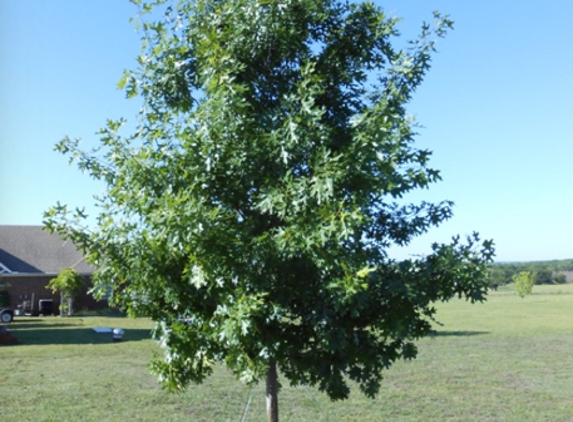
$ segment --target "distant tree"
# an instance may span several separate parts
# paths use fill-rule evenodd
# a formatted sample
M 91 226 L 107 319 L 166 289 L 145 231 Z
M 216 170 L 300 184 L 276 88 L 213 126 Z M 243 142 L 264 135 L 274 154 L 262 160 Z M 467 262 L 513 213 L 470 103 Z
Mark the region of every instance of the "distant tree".
M 424 24 L 420 38 L 403 51 L 392 46 L 396 22 L 371 3 L 324 0 L 289 0 L 278 2 L 249 0 L 182 1 L 166 9 L 163 20 L 143 23 L 144 45 L 137 71 L 126 74 L 121 83 L 130 96 L 142 95 L 145 103 L 137 130 L 126 139 L 118 134 L 122 122 L 112 121 L 101 131 L 102 143 L 98 151 L 83 152 L 76 141 L 65 139 L 57 148 L 78 160 L 80 168 L 106 183 L 107 191 L 101 196 L 97 230 L 88 232 L 60 204 L 46 213 L 46 227 L 66 234 L 85 249 L 96 270 L 94 283 L 113 287 L 112 300 L 124 306 L 131 315 L 149 315 L 156 322 L 155 335 L 165 349 L 165 360 L 155 360 L 153 367 L 167 388 L 180 389 L 209 375 L 214 362 L 223 362 L 245 383 L 266 378 L 269 420 L 278 420 L 278 372 L 292 384 L 317 386 L 334 400 L 348 397 L 351 380 L 368 396 L 376 395 L 384 372 L 395 360 L 415 358 L 417 351 L 414 341 L 430 333 L 436 303 L 458 295 L 472 302 L 484 300 L 488 288 L 487 267 L 493 256 L 492 243 L 472 235 L 466 243 L 455 238 L 451 244 L 435 244 L 429 256 L 397 262 L 387 253 L 391 244 L 403 245 L 452 216 L 451 202 L 408 204 L 403 195 L 440 180 L 439 171 L 428 167 L 430 152 L 414 148 L 414 123 L 406 114 L 406 106 L 428 70 L 436 36 L 443 36 L 452 21 L 435 13 L 436 29 Z M 142 4 L 142 14 L 156 6 Z
M 533 288 L 534 282 L 531 272 L 523 271 L 514 276 L 513 279 L 515 283 L 516 293 L 522 298 L 531 293 Z
M 63 268 L 60 272 L 57 277 L 53 278 L 46 287 L 54 292 L 60 292 L 60 315 L 64 315 L 66 314 L 69 316 L 73 315 L 73 302 L 75 297 L 86 282 L 81 275 L 73 268 Z
M 543 284 L 553 284 L 554 282 L 554 278 L 553 273 L 550 269 L 546 268 L 541 268 L 539 269 L 538 269 L 533 272 L 533 276 L 534 284 L 540 285 Z
M 566 275 L 563 273 L 559 273 L 554 276 L 554 283 L 557 284 L 564 284 L 567 282 Z
M 513 276 L 518 274 L 522 271 L 531 272 L 535 284 L 562 284 L 567 282 L 566 276 L 563 273 L 563 271 L 568 271 L 572 264 L 573 260 L 555 260 L 551 261 L 540 261 L 513 263 L 495 263 L 490 265 L 489 273 L 490 285 L 503 285 L 513 282 Z
M 567 260 L 562 260 L 558 261 L 556 269 L 562 271 L 573 271 L 573 259 L 569 259 Z
M 491 288 L 495 290 L 500 286 L 508 284 L 512 282 L 513 271 L 505 265 L 495 264 L 489 265 L 489 283 Z

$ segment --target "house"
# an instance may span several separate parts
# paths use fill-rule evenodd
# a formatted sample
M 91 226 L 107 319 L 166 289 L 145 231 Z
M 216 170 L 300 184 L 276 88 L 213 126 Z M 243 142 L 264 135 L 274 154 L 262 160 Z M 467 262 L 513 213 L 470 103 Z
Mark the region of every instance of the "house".
M 49 234 L 40 226 L 20 226 L 0 225 L 0 284 L 5 285 L 10 295 L 12 308 L 16 310 L 21 309 L 33 314 L 37 314 L 41 304 L 46 303 L 46 299 L 52 299 L 53 312 L 57 312 L 60 302 L 60 296 L 47 288 L 49 281 L 57 276 L 64 267 L 72 267 L 86 279 L 86 286 L 78 295 L 74 301 L 75 310 L 90 309 L 99 309 L 107 307 L 107 302 L 95 300 L 88 292 L 91 282 L 92 266 L 88 264 L 82 254 L 71 241 L 64 241 L 56 234 Z

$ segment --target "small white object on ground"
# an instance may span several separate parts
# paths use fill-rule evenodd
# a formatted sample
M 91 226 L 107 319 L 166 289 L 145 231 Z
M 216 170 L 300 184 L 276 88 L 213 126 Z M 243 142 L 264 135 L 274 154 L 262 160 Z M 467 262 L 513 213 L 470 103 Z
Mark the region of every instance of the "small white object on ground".
M 120 328 L 114 328 L 112 332 L 113 334 L 113 340 L 115 341 L 121 341 L 124 334 L 124 330 Z

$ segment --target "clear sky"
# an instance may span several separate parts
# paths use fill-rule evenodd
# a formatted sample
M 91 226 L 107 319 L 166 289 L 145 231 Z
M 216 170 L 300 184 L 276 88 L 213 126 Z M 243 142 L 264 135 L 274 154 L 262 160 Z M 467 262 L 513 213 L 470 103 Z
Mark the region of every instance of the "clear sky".
M 498 261 L 517 261 L 573 258 L 573 134 L 570 126 L 573 116 L 573 1 L 529 1 L 394 0 L 377 2 L 389 13 L 404 19 L 400 27 L 405 38 L 413 38 L 423 20 L 431 21 L 433 9 L 452 15 L 456 29 L 438 44 L 439 53 L 434 57 L 433 67 L 408 108 L 422 126 L 417 145 L 434 151 L 432 166 L 441 170 L 444 180 L 428 190 L 411 195 L 408 200 L 454 200 L 454 218 L 413 242 L 408 249 L 392 251 L 396 258 L 427 253 L 432 241 L 447 242 L 454 234 L 467 235 L 474 231 L 495 241 Z M 90 205 L 101 187 L 67 163 L 69 159 L 53 151 L 54 144 L 67 135 L 82 138 L 86 146 L 97 145 L 96 133 L 108 117 L 133 119 L 140 105 L 139 100 L 126 100 L 116 86 L 124 69 L 133 68 L 139 49 L 139 37 L 129 20 L 137 11 L 127 0 L 0 0 L 0 224 L 42 224 L 42 212 L 59 201 L 75 206 Z

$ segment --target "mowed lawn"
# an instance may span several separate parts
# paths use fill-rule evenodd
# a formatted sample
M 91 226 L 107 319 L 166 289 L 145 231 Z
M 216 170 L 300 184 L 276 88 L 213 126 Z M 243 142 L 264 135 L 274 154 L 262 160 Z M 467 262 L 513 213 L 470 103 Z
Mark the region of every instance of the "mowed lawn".
M 437 336 L 419 342 L 419 357 L 413 361 L 396 363 L 388 373 L 379 396 L 374 400 L 367 399 L 356 388 L 348 401 L 332 402 L 317 390 L 306 387 L 292 388 L 285 384 L 278 398 L 282 421 L 572 421 L 573 415 L 573 285 L 534 286 L 533 294 L 521 300 L 508 286 L 492 292 L 487 303 L 474 305 L 458 300 L 439 305 Z M 264 385 L 260 384 L 253 389 L 238 382 L 223 367 L 217 367 L 213 376 L 200 386 L 192 386 L 182 394 L 170 394 L 162 390 L 154 376 L 146 369 L 150 360 L 159 350 L 150 337 L 151 321 L 106 317 L 39 318 L 21 317 L 8 327 L 22 344 L 15 346 L 0 346 L 0 421 L 239 421 L 251 396 L 245 421 L 265 421 Z M 124 341 L 113 343 L 109 334 L 95 334 L 92 327 L 122 327 L 125 331 Z

